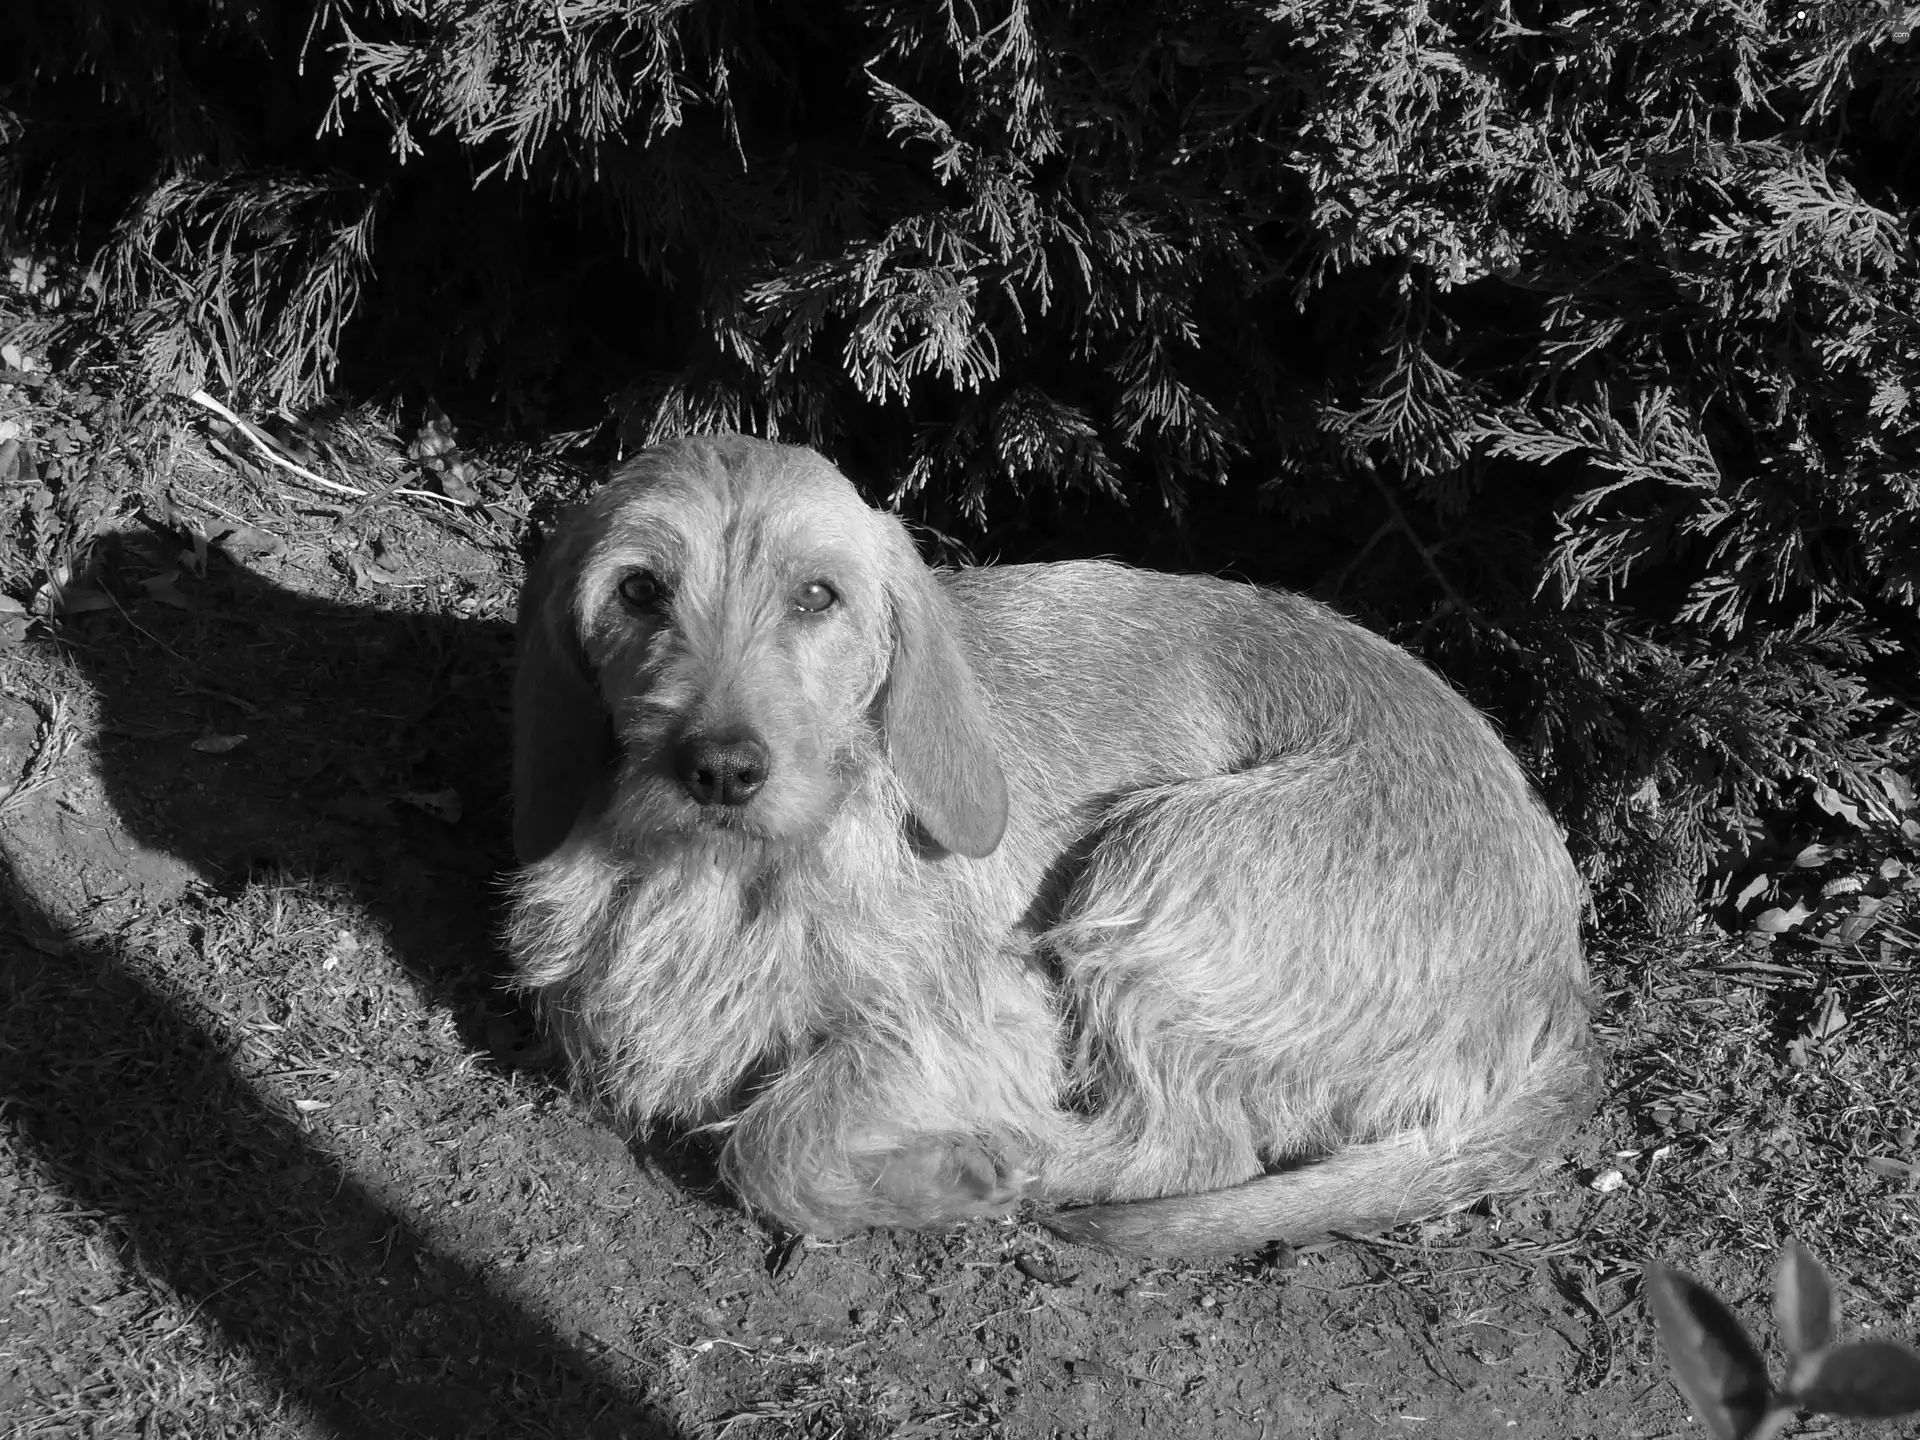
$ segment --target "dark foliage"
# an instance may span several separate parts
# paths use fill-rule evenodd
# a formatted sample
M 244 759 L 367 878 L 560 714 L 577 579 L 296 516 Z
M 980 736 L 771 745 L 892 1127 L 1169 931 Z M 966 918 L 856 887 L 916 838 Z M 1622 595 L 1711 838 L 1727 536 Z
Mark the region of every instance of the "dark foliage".
M 454 395 L 524 432 L 593 431 L 604 449 L 716 426 L 812 441 L 931 527 L 1005 559 L 1107 550 L 1149 563 L 1225 569 L 1315 590 L 1421 647 L 1503 720 L 1600 879 L 1663 922 L 1692 911 L 1694 884 L 1823 784 L 1849 800 L 1863 832 L 1903 820 L 1884 775 L 1915 750 L 1912 642 L 1920 609 L 1920 269 L 1912 237 L 1919 54 L 1899 8 L 1866 0 L 1475 0 L 1063 0 L 796 5 L 714 0 L 342 0 L 239 6 L 227 0 L 20 0 L 0 20 L 3 224 L 87 268 L 93 312 L 137 346 L 148 388 L 208 388 L 254 408 L 309 406 L 324 394 Z

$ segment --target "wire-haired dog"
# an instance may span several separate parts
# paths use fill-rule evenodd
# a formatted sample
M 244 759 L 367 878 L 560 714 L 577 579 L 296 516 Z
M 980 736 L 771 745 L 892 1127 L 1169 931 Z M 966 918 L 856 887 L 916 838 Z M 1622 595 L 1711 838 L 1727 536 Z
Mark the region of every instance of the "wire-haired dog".
M 753 1207 L 805 1232 L 936 1223 L 1002 1210 L 1024 1197 L 1064 1206 L 1048 1222 L 1070 1238 L 1148 1253 L 1226 1251 L 1392 1224 L 1514 1184 L 1585 1115 L 1594 1082 L 1577 920 L 1583 893 L 1557 831 L 1488 723 L 1409 655 L 1303 597 L 1095 562 L 932 571 L 895 517 L 869 509 L 832 465 L 808 450 L 721 436 L 642 453 L 567 517 L 534 568 L 523 599 L 516 693 L 514 957 L 585 1083 L 626 1120 L 716 1128 L 724 1176 Z

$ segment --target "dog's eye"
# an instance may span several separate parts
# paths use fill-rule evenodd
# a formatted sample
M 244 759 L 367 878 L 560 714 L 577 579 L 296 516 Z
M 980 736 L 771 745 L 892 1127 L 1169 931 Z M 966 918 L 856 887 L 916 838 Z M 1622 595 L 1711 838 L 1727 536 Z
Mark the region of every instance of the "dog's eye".
M 626 575 L 619 581 L 618 590 L 623 601 L 636 610 L 649 610 L 658 607 L 666 597 L 665 588 L 658 577 L 647 571 L 637 570 Z
M 802 583 L 794 590 L 792 600 L 795 608 L 806 613 L 821 613 L 835 605 L 839 599 L 837 592 L 828 584 L 818 581 Z

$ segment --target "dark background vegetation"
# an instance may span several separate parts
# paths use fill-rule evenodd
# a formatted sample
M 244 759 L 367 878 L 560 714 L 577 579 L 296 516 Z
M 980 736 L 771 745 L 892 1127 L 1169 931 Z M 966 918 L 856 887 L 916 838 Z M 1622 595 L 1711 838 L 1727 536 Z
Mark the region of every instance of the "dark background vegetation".
M 20 321 L 68 367 L 113 358 L 112 432 L 124 440 L 183 419 L 177 398 L 203 389 L 244 414 L 310 422 L 445 404 L 468 441 L 592 462 L 684 430 L 736 428 L 817 445 L 956 556 L 1010 560 L 1105 552 L 1147 564 L 1224 571 L 1313 591 L 1424 652 L 1497 717 L 1538 778 L 1607 904 L 1668 927 L 1820 836 L 1868 860 L 1920 838 L 1900 774 L 1918 747 L 1913 649 L 1920 598 L 1920 260 L 1913 241 L 1920 48 L 1890 4 L 1759 0 L 1386 0 L 751 3 L 747 0 L 13 0 L 0 14 L 0 241 L 51 266 L 69 299 Z M 78 541 L 99 470 L 42 454 L 6 503 L 43 569 Z

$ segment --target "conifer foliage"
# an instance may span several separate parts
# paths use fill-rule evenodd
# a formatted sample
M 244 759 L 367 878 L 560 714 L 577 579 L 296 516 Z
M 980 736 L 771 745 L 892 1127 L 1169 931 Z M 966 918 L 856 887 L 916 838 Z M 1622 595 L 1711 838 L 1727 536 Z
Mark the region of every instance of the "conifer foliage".
M 1312 587 L 1427 651 L 1507 725 L 1599 880 L 1671 919 L 1715 860 L 1818 788 L 1897 840 L 1916 731 L 1913 641 L 1920 632 L 1920 274 L 1912 234 L 1919 51 L 1902 8 L 1875 0 L 876 0 L 802 5 L 716 0 L 22 0 L 0 24 L 0 217 L 11 243 L 66 249 L 90 270 L 95 313 L 136 344 L 150 386 L 212 388 L 251 407 L 308 406 L 327 394 L 467 388 L 511 424 L 553 430 L 614 413 L 619 444 L 723 426 L 819 444 L 914 515 L 1003 556 L 1101 550 Z

